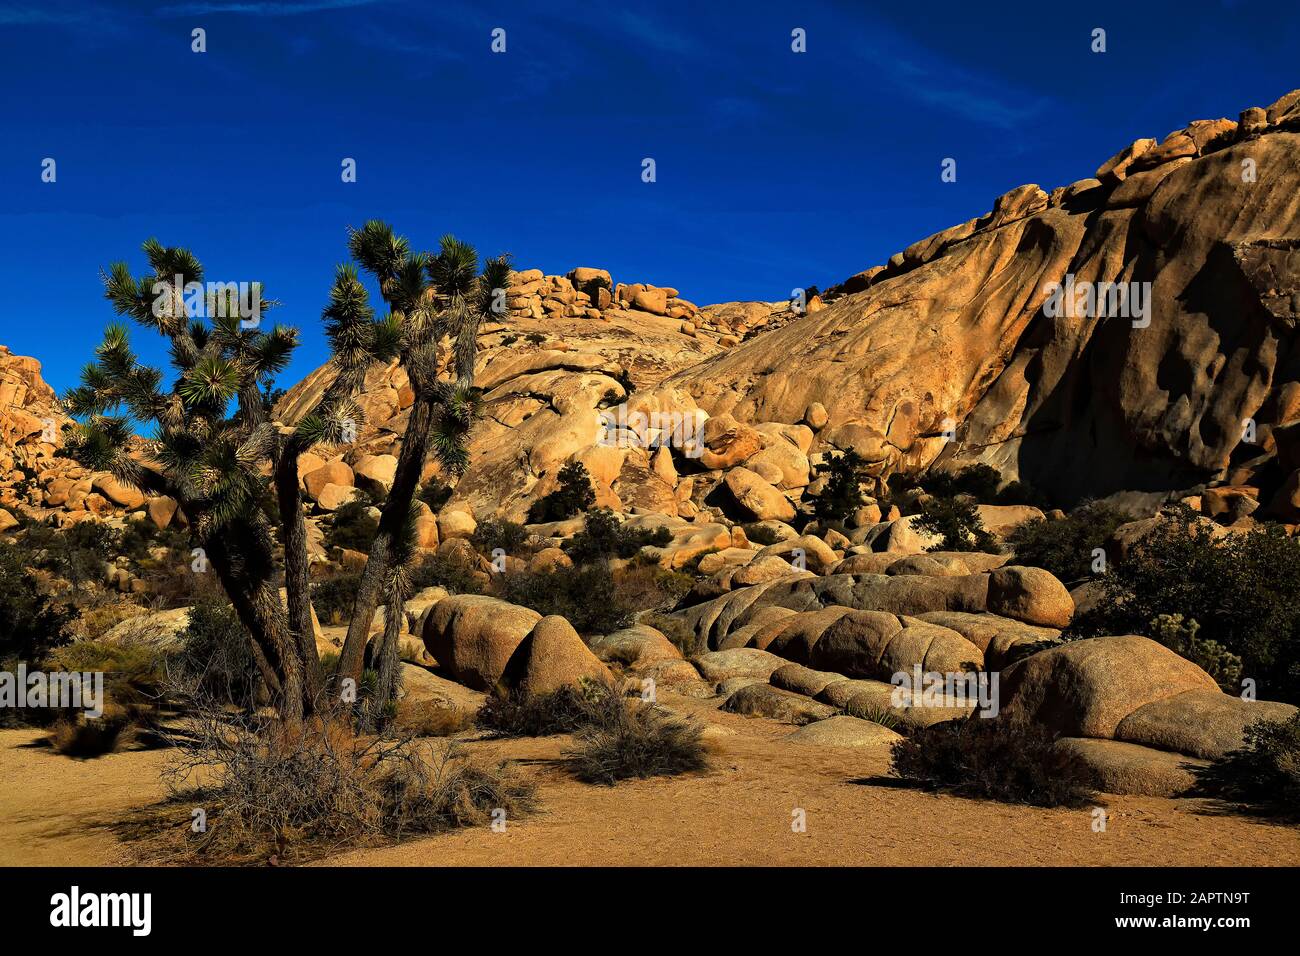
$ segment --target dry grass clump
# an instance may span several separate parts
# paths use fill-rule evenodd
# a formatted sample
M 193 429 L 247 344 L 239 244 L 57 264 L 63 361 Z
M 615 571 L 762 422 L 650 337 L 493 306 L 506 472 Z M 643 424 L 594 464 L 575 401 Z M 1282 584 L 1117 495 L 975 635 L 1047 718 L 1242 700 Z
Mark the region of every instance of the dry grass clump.
M 89 718 L 83 715 L 62 716 L 52 724 L 47 738 L 51 748 L 61 755 L 76 758 L 89 759 L 115 752 L 125 746 L 133 739 L 135 731 L 135 720 L 126 710 L 113 713 L 106 712 L 98 718 Z
M 342 848 L 390 843 L 407 837 L 524 816 L 535 808 L 535 788 L 504 764 L 487 769 L 468 763 L 463 748 L 454 743 L 431 747 L 395 734 L 359 735 L 342 722 L 319 718 L 291 728 L 272 718 L 231 715 L 213 708 L 199 715 L 190 734 L 176 739 L 178 757 L 163 773 L 174 803 L 203 810 L 207 820 L 202 832 L 195 832 L 187 816 L 182 833 L 175 825 L 154 847 L 165 856 L 191 861 L 301 863 Z M 149 838 L 150 830 L 142 827 L 136 833 Z
M 595 681 L 583 680 L 576 686 L 566 686 L 546 694 L 531 696 L 517 692 L 489 697 L 477 716 L 479 725 L 505 736 L 548 736 L 556 734 L 575 734 L 575 747 L 564 752 L 574 776 L 585 782 L 611 784 L 623 779 L 682 774 L 706 770 L 709 765 L 707 751 L 702 741 L 703 728 L 698 722 L 670 714 L 662 708 Z
M 703 728 L 698 722 L 677 717 L 654 705 L 644 704 L 638 699 L 609 694 L 597 703 L 595 719 L 577 732 L 577 747 L 567 752 L 575 777 L 586 782 L 611 785 L 623 779 L 668 776 L 705 771 L 709 766 L 708 755 L 702 739 Z

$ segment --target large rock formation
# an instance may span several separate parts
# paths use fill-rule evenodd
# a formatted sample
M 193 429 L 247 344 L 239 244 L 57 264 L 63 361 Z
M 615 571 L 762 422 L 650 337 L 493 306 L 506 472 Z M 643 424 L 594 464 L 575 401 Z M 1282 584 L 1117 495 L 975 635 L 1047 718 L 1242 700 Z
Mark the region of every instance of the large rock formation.
M 1272 453 L 1270 429 L 1300 417 L 1300 358 L 1295 327 L 1300 308 L 1300 94 L 1292 93 L 1240 125 L 1227 120 L 1196 122 L 1156 145 L 1141 141 L 1101 166 L 1097 176 L 1048 193 L 1031 184 L 998 198 L 991 213 L 917 242 L 889 261 L 842 284 L 827 307 L 668 378 L 663 389 L 688 394 L 709 414 L 729 413 L 742 421 L 798 422 L 815 403 L 829 415 L 818 439 L 840 447 L 855 447 L 885 470 L 917 470 L 940 459 L 982 460 L 1068 500 L 1123 489 L 1171 489 L 1225 477 L 1232 464 Z M 1137 282 L 1150 321 L 1118 315 L 1048 315 L 1052 285 L 1071 277 L 1076 283 Z M 1248 418 L 1256 424 L 1255 444 L 1242 444 Z M 1277 473 L 1267 483 L 1279 487 L 1287 474 Z

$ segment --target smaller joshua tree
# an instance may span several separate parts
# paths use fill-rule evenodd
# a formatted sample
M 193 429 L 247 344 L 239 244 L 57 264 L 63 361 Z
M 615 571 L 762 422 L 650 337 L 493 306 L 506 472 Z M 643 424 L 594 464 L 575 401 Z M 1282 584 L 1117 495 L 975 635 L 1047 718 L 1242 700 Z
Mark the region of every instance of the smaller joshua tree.
M 117 312 L 166 337 L 176 380 L 165 389 L 161 370 L 139 364 L 123 325 L 111 325 L 77 386 L 64 398 L 68 412 L 78 419 L 67 431 L 66 452 L 88 467 L 106 471 L 149 494 L 173 496 L 185 513 L 199 546 L 195 570 L 214 570 L 251 638 L 253 657 L 285 720 L 295 720 L 319 707 L 324 687 L 311 621 L 306 528 L 297 470 L 298 456 L 317 444 L 352 440 L 365 419 L 354 398 L 371 366 L 398 358 L 408 371 L 415 397 L 392 488 L 383 507 L 336 672 L 336 681 L 359 682 L 373 617 L 381 602 L 387 606 L 386 629 L 377 651 L 381 700 L 396 688 L 396 645 L 411 545 L 411 503 L 427 456 L 434 455 L 451 473 L 461 471 L 469 459 L 463 441 L 471 423 L 478 324 L 485 314 L 503 310 L 509 272 L 508 257 L 489 260 L 480 273 L 474 248 L 447 235 L 436 255 L 415 252 L 383 222 L 372 221 L 351 234 L 351 254 L 378 282 L 389 314 L 376 318 L 355 265 L 339 265 L 323 316 L 332 378 L 318 402 L 292 422 L 274 421 L 265 398 L 299 342 L 296 329 L 260 326 L 261 288 L 253 284 L 260 310 L 251 324 L 231 287 L 203 292 L 203 267 L 190 251 L 149 240 L 143 247 L 153 274 L 138 279 L 120 262 L 104 274 L 107 297 Z M 137 425 L 152 426 L 155 434 L 143 443 L 132 435 Z M 276 536 L 283 548 L 282 562 L 276 559 Z M 278 596 L 281 576 L 288 601 Z

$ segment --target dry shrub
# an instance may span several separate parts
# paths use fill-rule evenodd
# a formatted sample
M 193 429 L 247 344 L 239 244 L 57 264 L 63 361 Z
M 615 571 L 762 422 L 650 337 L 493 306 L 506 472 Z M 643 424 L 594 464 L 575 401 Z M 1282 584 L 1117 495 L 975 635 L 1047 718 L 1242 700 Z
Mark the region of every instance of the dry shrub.
M 1056 736 L 1038 724 L 972 717 L 962 720 L 945 721 L 913 732 L 911 736 L 894 743 L 892 753 L 893 771 L 902 778 L 964 795 L 1039 806 L 1083 806 L 1091 796 L 1086 770 L 1078 759 L 1056 747 Z
M 567 685 L 547 694 L 529 695 L 521 691 L 490 695 L 478 712 L 476 720 L 479 726 L 506 737 L 541 737 L 575 732 L 597 719 L 597 700 L 609 695 L 609 691 L 601 685 L 585 680 L 576 686 Z
M 622 779 L 670 776 L 707 770 L 710 764 L 702 738 L 703 728 L 698 722 L 673 715 L 657 706 L 614 694 L 607 694 L 595 704 L 593 721 L 577 731 L 577 747 L 567 752 L 574 775 L 585 782 L 611 785 Z
M 535 809 L 535 788 L 504 764 L 491 769 L 472 766 L 459 744 L 429 747 L 397 734 L 357 735 L 343 722 L 318 718 L 292 728 L 269 716 L 233 715 L 216 707 L 200 711 L 188 735 L 176 737 L 177 757 L 163 773 L 173 798 L 207 813 L 206 833 L 190 834 L 187 820 L 184 846 L 173 847 L 176 857 L 221 863 L 258 861 L 303 862 L 340 848 L 390 843 L 405 837 L 489 822 L 497 809 L 513 820 Z
M 115 752 L 124 746 L 132 739 L 135 725 L 131 715 L 124 710 L 113 713 L 104 713 L 100 718 L 89 718 L 83 715 L 76 715 L 59 718 L 52 726 L 48 738 L 51 748 L 61 755 L 76 758 L 91 759 Z
M 413 737 L 449 737 L 468 729 L 475 724 L 475 716 L 472 712 L 427 701 L 414 705 L 398 704 L 393 728 L 396 733 Z

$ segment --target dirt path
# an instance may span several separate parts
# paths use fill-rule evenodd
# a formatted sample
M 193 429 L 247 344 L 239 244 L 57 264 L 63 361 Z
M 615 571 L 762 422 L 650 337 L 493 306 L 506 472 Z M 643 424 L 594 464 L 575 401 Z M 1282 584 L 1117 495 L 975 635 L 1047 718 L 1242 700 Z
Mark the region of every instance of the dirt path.
M 629 782 L 612 788 L 583 785 L 564 774 L 561 757 L 568 738 L 511 741 L 473 740 L 466 744 L 472 758 L 486 762 L 512 757 L 539 783 L 540 814 L 508 823 L 505 834 L 482 827 L 386 848 L 351 851 L 325 861 L 333 865 L 945 865 L 1300 865 L 1300 829 L 1217 813 L 1208 801 L 1106 796 L 1107 832 L 1093 833 L 1091 810 L 1044 810 L 930 794 L 893 785 L 884 777 L 889 759 L 883 751 L 821 749 L 790 744 L 781 739 L 792 727 L 715 711 L 716 703 L 678 700 L 673 705 L 699 714 L 713 725 L 714 771 L 702 776 Z M 105 826 L 125 811 L 160 797 L 157 773 L 166 756 L 158 752 L 117 754 L 81 763 L 30 746 L 33 732 L 0 731 L 0 864 L 122 864 L 130 856 Z M 792 832 L 792 813 L 806 811 L 807 832 Z

